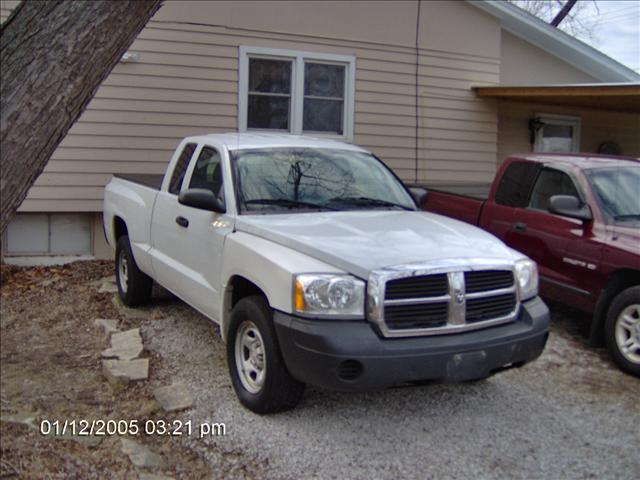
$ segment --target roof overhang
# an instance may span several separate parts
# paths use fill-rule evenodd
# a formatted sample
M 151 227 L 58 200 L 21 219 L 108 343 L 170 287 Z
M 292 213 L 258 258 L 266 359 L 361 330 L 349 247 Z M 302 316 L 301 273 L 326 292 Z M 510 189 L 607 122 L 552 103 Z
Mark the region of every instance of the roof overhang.
M 623 83 L 621 84 L 590 84 L 568 85 L 532 86 L 483 86 L 471 87 L 478 97 L 559 105 L 592 108 L 625 112 L 640 113 L 640 84 Z
M 523 10 L 502 0 L 484 0 L 480 1 L 469 1 L 470 4 L 501 20 L 502 28 L 514 35 L 542 49 L 584 72 L 603 82 L 640 82 L 640 75 L 617 61 Z

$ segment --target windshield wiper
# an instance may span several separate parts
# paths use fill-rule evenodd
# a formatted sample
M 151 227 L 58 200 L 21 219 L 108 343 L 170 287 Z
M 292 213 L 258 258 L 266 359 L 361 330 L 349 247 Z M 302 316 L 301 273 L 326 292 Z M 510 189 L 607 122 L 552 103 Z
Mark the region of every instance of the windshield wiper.
M 301 201 L 289 199 L 281 198 L 269 199 L 271 198 L 262 198 L 260 199 L 252 199 L 243 201 L 242 203 L 247 204 L 272 205 L 293 208 L 297 207 L 306 208 L 334 210 L 334 211 L 339 209 L 330 206 Z
M 416 210 L 404 205 L 380 199 L 367 197 L 336 197 L 331 199 L 332 202 L 341 202 L 348 203 L 356 205 L 365 206 L 371 206 L 394 207 L 399 208 L 410 211 Z
M 640 214 L 625 214 L 623 215 L 616 215 L 614 216 L 614 220 L 622 221 L 627 220 L 629 220 L 640 219 Z

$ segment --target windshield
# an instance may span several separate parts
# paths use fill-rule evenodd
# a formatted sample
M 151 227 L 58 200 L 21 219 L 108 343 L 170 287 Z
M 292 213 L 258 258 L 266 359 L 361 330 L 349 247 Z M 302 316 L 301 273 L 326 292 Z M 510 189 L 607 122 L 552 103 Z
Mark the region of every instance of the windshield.
M 600 168 L 586 171 L 587 176 L 595 192 L 601 207 L 606 215 L 616 222 L 636 221 L 640 220 L 640 165 Z
M 236 183 L 239 211 L 263 211 L 301 210 L 396 209 L 415 210 L 414 202 L 398 179 L 378 160 L 370 154 L 356 151 L 315 148 L 268 148 L 236 151 L 232 157 L 235 164 Z

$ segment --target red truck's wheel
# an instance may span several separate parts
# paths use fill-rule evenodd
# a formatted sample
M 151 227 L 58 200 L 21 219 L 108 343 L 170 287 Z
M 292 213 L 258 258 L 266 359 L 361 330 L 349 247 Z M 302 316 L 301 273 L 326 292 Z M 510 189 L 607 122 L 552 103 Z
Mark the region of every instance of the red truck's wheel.
M 609 308 L 605 325 L 605 336 L 607 347 L 614 360 L 622 370 L 636 376 L 640 376 L 640 286 L 634 286 L 623 291 L 615 297 Z
M 139 269 L 132 254 L 129 238 L 126 234 L 119 238 L 116 246 L 115 265 L 116 282 L 120 299 L 126 306 L 133 307 L 146 303 L 150 300 L 152 287 L 153 283 L 152 279 Z
M 274 413 L 294 408 L 302 398 L 305 385 L 291 377 L 282 358 L 272 320 L 272 310 L 263 296 L 252 296 L 241 299 L 232 310 L 227 342 L 227 359 L 233 387 L 241 403 L 251 411 L 262 414 Z

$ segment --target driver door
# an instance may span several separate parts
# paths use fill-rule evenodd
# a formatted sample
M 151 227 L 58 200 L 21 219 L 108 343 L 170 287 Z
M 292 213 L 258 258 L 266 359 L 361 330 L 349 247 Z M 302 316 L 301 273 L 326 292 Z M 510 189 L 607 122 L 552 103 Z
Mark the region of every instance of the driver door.
M 217 320 L 220 303 L 221 278 L 220 274 L 222 254 L 225 238 L 234 228 L 233 218 L 225 213 L 221 214 L 184 205 L 176 201 L 171 211 L 171 216 L 156 220 L 172 232 L 172 243 L 171 248 L 179 262 L 180 274 L 168 280 L 168 287 L 191 305 L 211 317 Z M 225 187 L 223 179 L 224 162 L 221 153 L 213 146 L 203 145 L 186 174 L 182 189 L 198 188 L 211 190 L 224 205 L 225 202 Z

